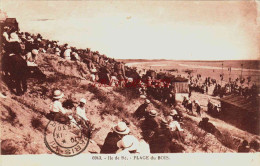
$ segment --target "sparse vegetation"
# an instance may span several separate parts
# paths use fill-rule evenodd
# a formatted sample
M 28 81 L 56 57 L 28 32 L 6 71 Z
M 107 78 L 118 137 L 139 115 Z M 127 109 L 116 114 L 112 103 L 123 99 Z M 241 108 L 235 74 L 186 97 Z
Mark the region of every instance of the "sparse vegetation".
M 17 120 L 17 116 L 15 112 L 9 107 L 5 105 L 1 105 L 7 110 L 7 112 L 1 111 L 2 115 L 2 116 L 1 120 L 6 121 L 11 124 L 14 125 L 20 122 Z
M 45 128 L 43 124 L 43 123 L 40 118 L 36 117 L 32 117 L 31 122 L 32 127 L 37 130 L 41 131 L 39 132 L 44 132 L 44 128 Z
M 17 146 L 17 144 L 14 140 L 10 139 L 5 139 L 7 140 L 2 140 L 1 143 L 1 154 L 3 155 L 7 155 L 16 154 L 19 150 Z

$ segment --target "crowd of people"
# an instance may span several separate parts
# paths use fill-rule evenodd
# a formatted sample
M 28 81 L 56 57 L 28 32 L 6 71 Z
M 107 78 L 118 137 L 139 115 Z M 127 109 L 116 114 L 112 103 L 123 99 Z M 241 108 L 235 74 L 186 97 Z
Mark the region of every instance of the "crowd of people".
M 133 114 L 133 117 L 140 121 L 140 127 L 142 131 L 142 137 L 140 140 L 133 136 L 131 134 L 130 130 L 124 122 L 120 122 L 113 128 L 113 132 L 109 133 L 106 138 L 104 144 L 101 149 L 101 153 L 137 153 L 141 154 L 154 153 L 166 153 L 183 152 L 185 149 L 179 144 L 173 140 L 178 140 L 184 142 L 184 138 L 183 134 L 184 130 L 181 127 L 181 120 L 182 118 L 175 109 L 171 110 L 170 114 L 163 116 L 159 116 L 157 111 L 153 109 L 151 110 L 148 109 L 148 105 L 151 104 L 150 99 L 145 99 L 145 102 L 141 105 L 138 108 Z M 120 142 L 123 142 L 123 145 L 129 145 L 127 146 L 121 146 Z M 128 143 L 124 143 L 125 139 L 129 141 Z
M 193 103 L 189 97 L 185 97 L 184 95 L 184 98 L 182 102 L 182 104 L 188 113 L 193 114 L 191 115 L 195 115 L 193 113 L 193 108 L 195 108 L 195 112 L 196 112 L 198 116 L 201 116 L 201 111 L 202 109 L 198 101 L 199 100 L 194 100 Z
M 229 82 L 224 82 L 223 79 L 223 75 L 221 74 L 220 76 L 221 82 L 223 81 L 223 84 L 218 82 L 214 79 L 210 77 L 206 77 L 204 81 L 199 73 L 198 75 L 197 73 L 196 77 L 189 75 L 190 83 L 190 91 L 194 91 L 199 92 L 205 94 L 209 94 L 209 88 L 213 86 L 214 89 L 212 95 L 214 96 L 218 96 L 222 97 L 227 95 L 231 95 L 231 94 L 244 96 L 246 98 L 255 98 L 258 94 L 259 93 L 259 89 L 256 84 L 257 83 L 252 83 L 250 87 L 249 84 L 251 81 L 251 76 L 247 77 L 248 82 L 246 86 L 245 79 L 246 78 L 237 78 L 233 81 L 230 77 L 228 81 Z
M 139 139 L 132 135 L 129 126 L 124 122 L 120 122 L 114 126 L 107 136 L 101 149 L 101 153 L 117 153 L 121 154 L 134 153 L 146 154 L 147 153 L 165 153 L 184 152 L 185 148 L 175 141 L 185 142 L 182 118 L 182 114 L 173 108 L 176 106 L 174 84 L 171 80 L 165 79 L 157 79 L 151 74 L 139 75 L 136 69 L 128 67 L 122 63 L 90 49 L 78 49 L 75 47 L 71 47 L 67 44 L 59 45 L 57 41 L 53 41 L 45 39 L 39 34 L 33 35 L 27 32 L 19 32 L 17 27 L 11 27 L 5 26 L 1 38 L 1 49 L 2 71 L 3 76 L 10 79 L 5 81 L 9 84 L 15 83 L 16 95 L 21 95 L 25 93 L 27 89 L 27 85 L 26 80 L 29 74 L 33 73 L 43 79 L 47 76 L 38 68 L 37 59 L 39 52 L 53 54 L 60 57 L 69 62 L 76 61 L 82 62 L 86 64 L 86 68 L 83 72 L 82 79 L 87 79 L 88 75 L 91 81 L 112 86 L 129 87 L 139 92 L 141 98 L 145 98 L 145 102 L 134 112 L 133 117 L 140 121 L 140 127 L 142 131 L 142 139 Z M 79 102 L 75 109 L 67 109 L 62 102 L 64 95 L 61 90 L 54 90 L 50 110 L 46 117 L 51 120 L 66 124 L 69 123 L 79 124 L 82 128 L 92 125 L 89 119 L 86 115 L 85 104 L 88 102 L 83 97 Z M 209 77 L 205 81 L 201 87 L 201 75 L 197 75 L 197 79 L 190 76 L 190 88 L 189 93 L 193 90 L 200 91 L 204 93 L 208 93 L 208 87 L 214 85 L 218 88 L 214 94 L 218 94 L 222 87 Z M 156 110 L 148 110 L 148 106 L 152 102 L 147 98 L 152 98 L 165 103 L 169 105 L 172 109 L 169 114 L 160 116 Z M 201 106 L 197 100 L 191 101 L 190 98 L 185 97 L 182 103 L 187 112 L 193 114 L 193 108 L 195 108 L 197 115 L 201 117 Z M 257 94 L 257 88 L 254 84 L 250 89 L 239 87 L 239 94 L 247 96 L 253 96 Z M 208 119 L 202 119 L 198 126 L 210 133 L 219 131 L 217 129 L 208 124 Z M 237 86 L 236 82 L 231 82 L 224 87 L 228 89 L 228 93 L 237 93 Z M 209 101 L 208 110 L 218 112 L 219 106 L 213 106 Z M 2 91 L 1 96 L 6 97 Z
M 38 54 L 41 49 L 41 43 L 42 37 L 39 35 L 33 36 L 28 33 L 19 33 L 17 27 L 11 26 L 12 27 L 5 26 L 3 29 L 3 33 L 1 37 L 1 55 L 2 79 L 6 82 L 10 89 L 16 89 L 16 95 L 20 95 L 24 94 L 27 90 L 27 78 L 33 76 L 43 81 L 46 77 L 42 71 L 38 68 L 37 61 Z

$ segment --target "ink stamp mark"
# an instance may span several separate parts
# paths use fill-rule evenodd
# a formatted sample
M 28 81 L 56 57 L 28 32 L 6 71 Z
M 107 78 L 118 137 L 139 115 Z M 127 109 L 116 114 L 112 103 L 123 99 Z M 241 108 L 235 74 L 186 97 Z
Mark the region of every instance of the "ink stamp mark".
M 52 152 L 60 156 L 69 157 L 71 157 L 79 154 L 83 152 L 87 147 L 89 143 L 90 137 L 90 131 L 88 125 L 84 126 L 84 129 L 80 126 L 74 123 L 68 124 L 62 124 L 55 121 L 49 121 L 45 129 L 44 136 L 44 141 L 47 148 Z

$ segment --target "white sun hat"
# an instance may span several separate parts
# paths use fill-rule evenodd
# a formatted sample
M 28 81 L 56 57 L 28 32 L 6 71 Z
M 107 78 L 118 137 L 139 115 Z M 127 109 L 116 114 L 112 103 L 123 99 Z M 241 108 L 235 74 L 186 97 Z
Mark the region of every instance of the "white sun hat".
M 146 103 L 148 104 L 152 102 L 148 99 L 146 99 L 145 102 Z
M 112 128 L 113 130 L 114 131 L 119 134 L 125 135 L 129 133 L 130 131 L 130 130 L 127 126 L 125 122 L 120 122 Z
M 86 104 L 87 100 L 86 102 L 86 99 L 82 98 L 81 97 L 80 102 Z
M 173 116 L 178 114 L 176 110 L 174 109 L 170 111 L 170 115 Z
M 153 117 L 157 116 L 157 114 L 158 114 L 156 110 L 151 110 L 150 112 L 149 110 L 149 115 Z
M 37 55 L 38 55 L 38 50 L 37 49 L 33 49 L 32 52 L 32 54 Z
M 135 137 L 131 135 L 127 135 L 125 136 L 119 141 L 117 143 L 118 148 L 127 149 L 129 151 L 133 151 L 138 149 L 139 143 L 138 139 Z
M 145 99 L 146 99 L 146 96 L 144 95 L 140 95 L 140 98 Z
M 56 99 L 60 99 L 65 95 L 59 90 L 55 90 L 53 94 L 53 98 Z

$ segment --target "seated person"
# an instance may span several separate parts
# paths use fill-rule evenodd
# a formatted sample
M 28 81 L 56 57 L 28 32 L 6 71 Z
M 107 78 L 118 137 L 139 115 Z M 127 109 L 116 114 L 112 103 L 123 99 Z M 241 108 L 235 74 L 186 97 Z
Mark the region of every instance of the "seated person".
M 112 130 L 114 131 L 109 132 L 101 149 L 101 154 L 112 154 L 116 153 L 118 149 L 117 142 L 121 140 L 124 136 L 129 134 L 130 130 L 127 126 L 125 122 L 119 122 L 116 126 L 112 127 Z
M 87 99 L 82 98 L 80 101 L 79 105 L 77 106 L 76 111 L 77 119 L 78 119 L 81 120 L 79 119 L 83 120 L 83 123 L 89 123 L 89 120 L 86 116 L 85 108 L 86 100 Z
M 59 90 L 55 90 L 53 94 L 53 102 L 50 107 L 50 112 L 47 116 L 48 119 L 59 122 L 65 124 L 67 124 L 70 120 L 68 116 L 68 112 L 65 108 L 64 109 L 60 100 L 63 98 L 64 94 Z

